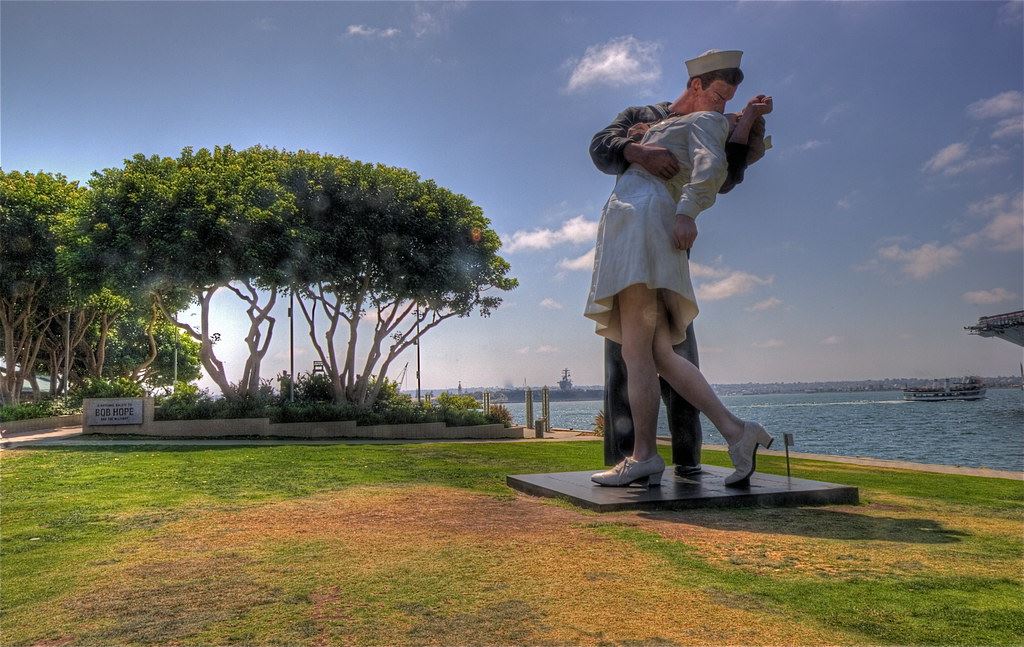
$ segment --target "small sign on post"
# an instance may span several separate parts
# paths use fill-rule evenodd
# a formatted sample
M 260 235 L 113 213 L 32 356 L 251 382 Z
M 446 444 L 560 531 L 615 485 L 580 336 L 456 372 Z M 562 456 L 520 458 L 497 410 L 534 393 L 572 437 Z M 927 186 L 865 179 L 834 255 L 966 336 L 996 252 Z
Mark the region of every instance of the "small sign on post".
M 794 433 L 783 433 L 786 454 L 787 478 L 791 478 L 790 465 L 789 451 L 789 447 L 794 445 Z

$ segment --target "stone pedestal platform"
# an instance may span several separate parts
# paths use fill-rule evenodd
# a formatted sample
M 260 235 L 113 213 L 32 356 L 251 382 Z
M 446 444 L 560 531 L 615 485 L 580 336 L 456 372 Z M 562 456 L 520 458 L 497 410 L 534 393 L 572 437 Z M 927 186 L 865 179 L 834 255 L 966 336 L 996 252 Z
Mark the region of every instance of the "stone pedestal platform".
M 713 508 L 740 506 L 783 506 L 837 504 L 856 504 L 859 500 L 857 487 L 755 472 L 747 487 L 725 487 L 724 478 L 732 473 L 734 469 L 704 465 L 701 473 L 686 477 L 676 476 L 670 467 L 665 470 L 661 486 L 649 489 L 645 486 L 613 487 L 600 486 L 590 480 L 590 476 L 601 469 L 578 472 L 512 475 L 506 477 L 507 484 L 512 488 L 531 495 L 561 498 L 588 509 L 600 512 L 631 510 L 647 510 Z

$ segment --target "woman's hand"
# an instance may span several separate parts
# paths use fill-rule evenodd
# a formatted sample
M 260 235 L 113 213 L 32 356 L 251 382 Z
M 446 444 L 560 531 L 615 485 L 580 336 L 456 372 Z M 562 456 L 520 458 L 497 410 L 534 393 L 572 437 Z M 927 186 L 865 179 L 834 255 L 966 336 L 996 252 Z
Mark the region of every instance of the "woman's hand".
M 744 109 L 743 115 L 753 118 L 771 113 L 773 108 L 773 100 L 771 96 L 762 94 L 756 96 L 750 100 Z
M 677 214 L 675 224 L 673 230 L 673 239 L 676 249 L 683 251 L 690 250 L 697 236 L 697 229 L 695 220 L 684 214 Z

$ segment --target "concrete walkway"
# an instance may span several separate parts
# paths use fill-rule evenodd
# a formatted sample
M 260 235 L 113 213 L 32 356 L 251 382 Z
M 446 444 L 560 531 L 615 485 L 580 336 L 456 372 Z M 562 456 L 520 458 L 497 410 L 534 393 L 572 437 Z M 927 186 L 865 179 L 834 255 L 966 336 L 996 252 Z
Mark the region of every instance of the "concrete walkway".
M 402 439 L 388 440 L 340 438 L 334 439 L 216 439 L 98 438 L 83 435 L 81 427 L 70 427 L 52 431 L 32 432 L 3 438 L 0 442 L 0 449 L 23 449 L 43 447 L 98 447 L 132 445 L 137 446 L 198 446 L 203 447 L 248 446 L 367 444 L 460 443 L 492 443 L 563 442 L 601 440 L 598 436 L 577 430 L 553 429 L 549 437 L 542 439 L 531 438 L 525 439 Z M 857 457 L 816 454 L 790 451 L 790 457 L 865 466 L 980 477 L 1024 480 L 1024 472 L 935 464 L 927 464 L 867 457 Z M 786 452 L 761 449 L 761 454 L 783 457 Z M 704 444 L 705 449 L 725 451 L 727 446 Z M 660 445 L 670 445 L 668 439 L 658 439 Z

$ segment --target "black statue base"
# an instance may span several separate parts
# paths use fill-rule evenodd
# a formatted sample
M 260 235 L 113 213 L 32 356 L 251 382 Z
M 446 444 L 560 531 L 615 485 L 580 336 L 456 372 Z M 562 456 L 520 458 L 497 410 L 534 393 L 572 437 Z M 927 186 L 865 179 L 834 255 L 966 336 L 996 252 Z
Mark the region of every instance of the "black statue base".
M 592 482 L 590 476 L 601 469 L 580 472 L 514 475 L 507 476 L 506 481 L 509 486 L 527 494 L 565 499 L 585 508 L 600 512 L 639 510 L 710 508 L 738 506 L 774 506 L 841 504 L 857 504 L 859 499 L 857 487 L 755 472 L 746 487 L 725 487 L 724 478 L 732 473 L 734 469 L 704 465 L 701 473 L 688 477 L 676 476 L 670 467 L 665 470 L 661 487 L 649 489 L 639 485 L 627 487 L 605 487 Z

